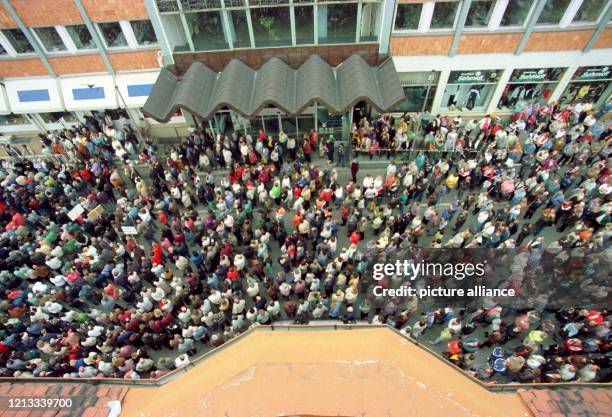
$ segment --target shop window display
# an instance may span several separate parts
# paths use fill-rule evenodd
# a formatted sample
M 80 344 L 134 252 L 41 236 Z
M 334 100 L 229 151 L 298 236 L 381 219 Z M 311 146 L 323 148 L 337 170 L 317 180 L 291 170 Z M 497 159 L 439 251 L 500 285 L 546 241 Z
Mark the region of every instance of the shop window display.
M 540 69 L 517 69 L 513 71 L 511 78 L 503 92 L 498 105 L 498 109 L 503 110 L 508 110 L 513 109 L 514 113 L 520 111 L 527 105 L 537 103 L 543 104 L 548 101 L 553 91 L 564 72 L 563 68 L 542 68 Z
M 577 70 L 568 86 L 559 101 L 563 104 L 588 103 L 596 104 L 602 99 L 604 99 L 604 94 L 612 80 L 611 68 L 606 66 L 604 67 L 582 67 Z
M 486 70 L 486 71 L 452 71 L 442 99 L 441 110 L 446 111 L 484 111 L 490 101 L 498 81 L 498 75 L 497 71 Z

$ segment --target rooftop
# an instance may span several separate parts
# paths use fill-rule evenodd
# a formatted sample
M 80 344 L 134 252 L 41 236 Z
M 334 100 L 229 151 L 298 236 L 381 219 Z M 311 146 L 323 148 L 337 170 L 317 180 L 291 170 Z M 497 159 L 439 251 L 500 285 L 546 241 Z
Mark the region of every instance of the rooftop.
M 472 378 L 441 358 L 389 328 L 380 326 L 260 326 L 246 333 L 195 361 L 193 365 L 172 373 L 161 381 L 137 381 L 138 385 L 121 385 L 124 381 L 113 380 L 111 385 L 100 380 L 88 381 L 97 385 L 48 381 L 0 383 L 0 417 L 68 416 L 109 417 L 110 410 L 107 405 L 111 400 L 120 400 L 122 407 L 119 417 L 266 416 L 306 417 L 349 416 L 404 416 L 409 415 L 433 417 L 487 416 L 492 417 L 592 417 L 611 416 L 612 389 L 595 385 L 563 384 L 556 386 L 505 385 L 488 386 Z M 9 397 L 29 397 L 72 398 L 73 407 L 69 409 L 4 411 Z

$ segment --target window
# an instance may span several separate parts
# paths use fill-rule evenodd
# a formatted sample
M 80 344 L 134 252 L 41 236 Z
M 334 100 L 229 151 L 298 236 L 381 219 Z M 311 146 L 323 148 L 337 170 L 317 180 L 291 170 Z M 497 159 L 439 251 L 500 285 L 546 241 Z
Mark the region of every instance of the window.
M 67 50 L 67 49 L 57 31 L 54 27 L 46 27 L 42 28 L 33 28 L 41 42 L 47 52 L 62 52 Z
M 363 3 L 362 7 L 360 35 L 359 42 L 373 42 L 377 41 L 378 37 L 377 13 L 378 9 L 378 3 Z
M 10 113 L 12 114 L 4 115 L 0 115 L 0 125 L 21 125 L 30 124 L 31 122 L 27 119 L 25 115 L 21 114 L 16 114 Z
M 422 8 L 422 3 L 415 3 L 413 4 L 398 4 L 397 9 L 394 30 L 418 30 L 419 24 Z
M 436 86 L 404 86 L 403 91 L 405 96 L 405 100 L 397 106 L 396 105 L 395 111 L 400 112 L 418 112 L 431 110 L 432 105 L 436 90 Z
M 533 0 L 509 0 L 507 7 L 500 23 L 501 26 L 523 26 L 526 20 L 530 10 L 533 4 Z
M 4 47 L 0 44 L 0 56 L 8 55 L 8 53 Z
M 344 43 L 355 43 L 357 16 L 357 3 L 348 3 L 346 4 L 335 4 L 319 5 L 318 10 L 318 20 L 319 42 L 323 44 Z
M 95 49 L 95 44 L 91 35 L 89 31 L 85 25 L 71 25 L 65 27 L 68 33 L 75 45 L 78 50 L 87 49 Z
M 277 46 L 292 45 L 291 35 L 290 12 L 288 7 L 274 7 L 272 8 L 257 8 L 251 9 L 251 16 L 256 47 Z
M 519 112 L 523 110 L 526 105 L 537 103 L 544 104 L 548 101 L 557 84 L 564 72 L 564 68 L 541 68 L 539 69 L 518 69 L 514 70 L 509 81 L 504 90 L 497 106 L 498 109 L 508 111 Z
M 465 23 L 465 27 L 484 27 L 488 26 L 491 16 L 493 9 L 494 2 L 491 0 L 482 0 L 478 1 L 472 1 Z
M 559 24 L 565 12 L 571 1 L 572 0 L 547 0 L 547 1 L 537 21 L 537 25 L 555 25 Z
M 19 29 L 10 29 L 2 31 L 10 43 L 17 54 L 34 53 L 34 49 L 28 40 L 23 32 Z
M 196 51 L 227 49 L 229 46 L 225 40 L 220 11 L 213 12 L 208 12 L 186 13 L 185 15 L 190 34 Z
M 492 97 L 497 85 L 497 71 L 451 71 L 448 83 L 442 98 L 441 110 L 446 111 L 484 111 L 487 107 Z
M 431 108 L 436 91 L 436 87 L 439 77 L 439 72 L 415 72 L 411 73 L 400 73 L 398 74 L 403 90 L 406 99 L 396 107 L 394 111 L 403 112 L 419 112 L 425 110 L 430 110 Z
M 165 28 L 168 42 L 174 53 L 175 52 L 181 52 L 190 51 L 189 43 L 180 15 L 176 14 L 166 14 L 161 16 L 161 25 Z
M 127 42 L 120 25 L 118 22 L 111 22 L 107 23 L 99 23 L 98 26 L 101 32 L 102 36 L 105 41 L 108 48 L 124 47 L 128 46 Z
M 573 23 L 587 22 L 593 22 L 597 21 L 604 7 L 606 0 L 585 0 L 580 7 L 574 18 Z
M 53 112 L 49 113 L 37 113 L 42 119 L 45 123 L 58 123 L 65 122 L 69 123 L 78 121 L 71 112 Z
M 295 15 L 296 39 L 296 44 L 314 44 L 314 15 L 312 6 L 304 6 L 302 7 L 295 7 L 294 11 Z
M 246 48 L 250 47 L 250 39 L 249 35 L 247 19 L 246 15 L 246 11 L 242 10 L 232 10 L 228 12 L 229 14 L 230 28 L 230 32 L 232 37 L 233 43 L 234 48 Z
M 435 2 L 430 28 L 433 29 L 453 29 L 455 20 L 459 3 L 457 2 Z
M 149 20 L 139 20 L 135 21 L 131 21 L 130 23 L 134 33 L 138 45 L 146 45 L 157 44 L 156 36 L 152 25 Z

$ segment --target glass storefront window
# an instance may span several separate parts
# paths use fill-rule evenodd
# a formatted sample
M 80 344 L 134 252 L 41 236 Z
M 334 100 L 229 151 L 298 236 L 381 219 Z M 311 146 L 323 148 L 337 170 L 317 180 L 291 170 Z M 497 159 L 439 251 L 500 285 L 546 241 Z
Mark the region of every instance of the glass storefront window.
M 424 110 L 430 110 L 435 94 L 440 72 L 423 72 L 401 73 L 398 74 L 403 90 L 406 99 L 394 109 L 397 112 L 420 112 Z
M 564 72 L 564 68 L 544 68 L 540 69 L 520 69 L 514 70 L 498 104 L 498 109 L 503 110 L 507 110 L 511 109 L 515 112 L 521 111 L 526 105 L 537 103 L 543 104 L 547 102 Z
M 314 44 L 314 17 L 313 6 L 301 6 L 294 8 L 295 17 L 296 35 L 296 44 Z
M 357 3 L 348 3 L 346 4 L 320 4 L 318 7 L 318 19 L 319 43 L 323 44 L 346 43 L 355 43 L 357 16 Z
M 492 14 L 494 3 L 492 0 L 478 0 L 472 2 L 465 22 L 465 27 L 471 28 L 487 27 Z
M 533 4 L 533 0 L 509 0 L 509 1 L 499 26 L 505 27 L 510 26 L 523 26 L 526 21 L 528 15 L 531 8 Z
M 398 4 L 396 13 L 394 29 L 399 31 L 400 30 L 417 30 L 419 26 L 420 19 L 422 8 L 422 3 L 414 3 L 412 4 Z
M 459 2 L 450 2 L 436 2 L 434 8 L 430 26 L 431 29 L 452 29 L 454 26 L 455 20 L 457 13 Z
M 59 52 L 68 51 L 57 31 L 54 27 L 44 27 L 42 28 L 33 28 L 46 51 L 51 53 L 54 52 Z
M 487 107 L 492 97 L 498 81 L 497 71 L 486 70 L 488 71 L 453 71 L 450 73 L 449 80 L 442 99 L 441 111 L 484 111 Z
M 577 70 L 568 86 L 559 101 L 563 104 L 588 103 L 597 103 L 602 97 L 612 80 L 612 72 L 610 67 L 606 66 L 604 67 L 582 67 Z
M 597 21 L 603 10 L 606 0 L 587 0 L 583 1 L 580 7 L 573 20 L 573 23 L 593 22 Z
M 419 112 L 431 110 L 432 103 L 436 92 L 436 86 L 432 85 L 431 87 L 427 86 L 404 86 L 403 91 L 406 99 L 396 107 L 395 112 Z
M 264 130 L 267 136 L 268 135 L 277 135 L 280 131 L 279 123 L 279 119 L 277 115 L 272 115 L 270 116 L 263 116 L 264 126 Z
M 157 44 L 157 39 L 152 25 L 149 20 L 139 20 L 135 21 L 130 21 L 136 40 L 139 45 L 148 45 Z
M 229 18 L 231 26 L 230 31 L 232 38 L 234 48 L 246 48 L 250 47 L 250 39 L 249 35 L 247 19 L 246 15 L 246 11 L 242 10 L 232 10 L 228 12 L 229 14 Z
M 215 11 L 213 12 L 202 12 L 186 13 L 185 16 L 194 47 L 195 51 L 205 51 L 212 50 L 227 49 L 228 45 L 225 40 L 222 22 L 221 12 Z
M 272 7 L 270 8 L 255 8 L 251 9 L 251 16 L 256 47 L 277 46 L 286 46 L 292 44 L 291 35 L 290 12 L 288 7 Z
M 185 31 L 180 16 L 177 14 L 165 14 L 161 16 L 161 22 L 163 27 L 166 28 L 167 39 L 173 52 L 184 52 L 190 50 L 189 43 L 185 34 Z
M 124 47 L 128 46 L 127 41 L 124 35 L 120 25 L 118 22 L 111 22 L 107 23 L 97 23 L 103 38 L 108 48 L 113 48 Z
M 373 42 L 377 41 L 378 37 L 378 28 L 377 19 L 378 3 L 363 3 L 362 7 L 361 22 L 360 35 L 359 42 Z
M 70 25 L 65 27 L 72 40 L 78 50 L 89 49 L 95 49 L 96 47 L 92 37 L 89 31 L 85 25 Z
M 547 1 L 537 21 L 537 25 L 555 25 L 559 24 L 565 12 L 571 1 L 572 0 L 547 0 Z
M 21 114 L 16 114 L 10 113 L 12 114 L 4 115 L 0 115 L 0 125 L 21 125 L 30 124 L 31 122 L 27 119 L 25 115 Z
M 282 116 L 281 119 L 282 128 L 284 132 L 288 135 L 293 136 L 297 133 L 297 118 L 292 116 Z
M 69 123 L 78 121 L 74 115 L 70 112 L 53 112 L 49 113 L 38 113 L 39 115 L 45 123 L 54 123 L 67 122 Z

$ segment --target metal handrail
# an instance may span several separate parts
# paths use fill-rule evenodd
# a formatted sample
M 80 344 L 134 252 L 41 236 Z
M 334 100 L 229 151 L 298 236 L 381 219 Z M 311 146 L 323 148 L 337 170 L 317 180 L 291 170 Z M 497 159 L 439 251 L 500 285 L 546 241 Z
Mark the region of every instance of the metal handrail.
M 191 360 L 189 364 L 177 369 L 170 371 L 159 378 L 148 378 L 136 380 L 128 380 L 116 378 L 73 378 L 51 377 L 22 378 L 0 377 L 0 383 L 75 383 L 96 385 L 101 384 L 124 385 L 135 387 L 159 387 L 194 368 L 201 363 L 240 341 L 255 331 L 309 331 L 332 330 L 360 330 L 378 328 L 386 328 L 423 350 L 483 388 L 493 392 L 499 391 L 504 392 L 516 391 L 522 389 L 597 388 L 610 387 L 612 383 L 565 382 L 561 383 L 530 383 L 494 384 L 483 382 L 448 361 L 438 353 L 434 351 L 391 326 L 387 324 L 336 324 L 290 325 L 256 325 L 218 347 L 204 353 Z

